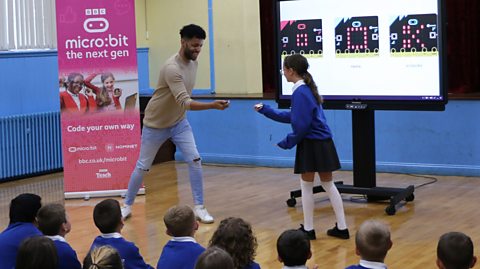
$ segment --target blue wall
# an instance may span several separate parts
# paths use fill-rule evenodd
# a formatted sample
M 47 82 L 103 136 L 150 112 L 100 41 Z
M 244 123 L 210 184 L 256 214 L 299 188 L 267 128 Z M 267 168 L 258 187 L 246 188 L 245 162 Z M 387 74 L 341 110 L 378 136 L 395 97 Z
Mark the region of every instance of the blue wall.
M 480 126 L 478 118 L 480 114 L 480 101 L 460 101 L 450 101 L 445 112 L 381 111 L 376 111 L 376 155 L 377 171 L 450 175 L 480 176 Z M 274 146 L 290 130 L 290 126 L 274 122 L 253 111 L 252 106 L 261 100 L 232 100 L 231 107 L 224 111 L 201 111 L 189 112 L 189 119 L 194 129 L 198 147 L 205 162 L 289 167 L 293 167 L 294 150 L 286 151 Z M 58 97 L 58 70 L 56 52 L 0 53 L 0 117 L 11 115 L 26 114 L 59 110 Z M 326 113 L 344 170 L 352 168 L 351 111 L 331 110 Z M 139 77 L 139 86 L 140 90 L 149 88 L 148 67 L 148 49 L 138 49 Z M 265 102 L 275 107 L 274 100 Z
M 0 117 L 4 116 L 55 111 L 59 111 L 59 98 L 58 71 L 57 52 L 55 51 L 27 52 L 0 52 Z M 137 49 L 139 84 L 139 89 L 145 89 L 149 88 L 148 70 L 148 48 Z
M 474 176 L 480 176 L 480 126 L 478 118 L 480 114 L 480 101 L 450 101 L 445 112 L 393 111 L 375 111 L 376 137 L 376 149 L 377 171 L 390 172 Z M 231 107 L 224 111 L 201 111 L 189 112 L 188 116 L 195 133 L 196 141 L 204 162 L 240 164 L 293 167 L 295 150 L 283 150 L 274 145 L 290 131 L 290 126 L 274 122 L 253 111 L 253 105 L 260 100 L 232 100 Z M 326 115 L 333 132 L 335 141 L 343 169 L 352 170 L 352 152 L 351 111 L 327 110 Z M 267 101 L 271 106 L 277 106 L 273 101 Z

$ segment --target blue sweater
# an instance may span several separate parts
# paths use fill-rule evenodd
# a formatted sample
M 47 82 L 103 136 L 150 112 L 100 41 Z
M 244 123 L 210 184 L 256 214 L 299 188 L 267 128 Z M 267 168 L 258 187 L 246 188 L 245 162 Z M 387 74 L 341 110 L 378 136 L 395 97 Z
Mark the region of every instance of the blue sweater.
M 331 131 L 327 124 L 323 109 L 321 105 L 317 104 L 316 100 L 308 86 L 304 84 L 300 86 L 293 92 L 292 97 L 291 111 L 282 111 L 274 109 L 267 105 L 263 105 L 262 109 L 259 112 L 263 114 L 267 117 L 273 120 L 284 123 L 291 123 L 293 132 L 288 134 L 284 139 L 277 144 L 280 147 L 284 149 L 290 149 L 292 148 L 305 138 L 312 139 L 325 140 L 332 137 Z
M 56 238 L 49 237 L 53 240 L 56 247 L 58 258 L 58 264 L 57 268 L 60 269 L 80 269 L 82 268 L 76 253 L 67 242 L 55 239 Z
M 9 225 L 0 235 L 0 269 L 11 269 L 15 268 L 16 258 L 19 247 L 23 240 L 30 237 L 35 236 L 41 236 L 42 234 L 33 223 L 18 222 Z
M 253 261 L 248 265 L 243 268 L 244 269 L 261 269 L 261 268 L 258 263 L 257 263 Z
M 194 269 L 195 265 L 197 259 L 200 254 L 204 252 L 205 248 L 198 243 L 189 241 L 185 242 L 174 241 L 170 240 L 164 247 L 161 254 L 157 264 L 157 269 L 167 269 L 171 268 L 182 269 Z
M 123 261 L 124 269 L 139 269 L 143 268 L 150 269 L 154 269 L 150 265 L 146 264 L 142 256 L 140 255 L 138 247 L 133 243 L 126 240 L 122 237 L 116 238 L 105 238 L 99 235 L 94 241 L 91 246 L 91 250 L 96 247 L 105 246 L 103 245 L 108 245 L 116 249 L 119 253 Z

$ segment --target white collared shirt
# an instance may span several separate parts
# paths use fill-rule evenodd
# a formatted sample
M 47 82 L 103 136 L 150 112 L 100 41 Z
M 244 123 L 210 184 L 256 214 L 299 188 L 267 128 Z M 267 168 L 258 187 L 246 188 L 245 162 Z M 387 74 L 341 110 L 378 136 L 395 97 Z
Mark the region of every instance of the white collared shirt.
M 359 264 L 364 267 L 372 269 L 387 269 L 387 268 L 386 264 L 379 262 L 375 262 L 363 260 L 360 260 Z
M 303 80 L 300 80 L 298 81 L 294 84 L 292 88 L 292 92 L 293 92 L 299 87 L 302 85 L 306 85 L 305 84 Z
M 115 232 L 113 233 L 109 233 L 101 234 L 100 236 L 104 238 L 122 238 L 122 235 L 119 233 Z
M 45 235 L 45 237 L 49 238 L 53 241 L 57 241 L 66 242 L 65 238 L 59 235 L 51 236 Z
M 79 94 L 75 94 L 67 90 L 66 91 L 73 99 L 76 104 L 78 109 L 80 109 L 80 101 Z
M 185 237 L 174 237 L 170 240 L 172 241 L 179 242 L 192 242 L 196 243 L 196 241 L 193 237 L 187 236 L 183 236 Z

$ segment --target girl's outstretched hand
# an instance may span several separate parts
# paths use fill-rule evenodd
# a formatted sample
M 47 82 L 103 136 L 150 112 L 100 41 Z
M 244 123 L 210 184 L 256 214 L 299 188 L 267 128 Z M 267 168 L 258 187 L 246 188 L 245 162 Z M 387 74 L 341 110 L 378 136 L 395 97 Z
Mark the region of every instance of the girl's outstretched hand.
M 120 97 L 122 94 L 122 90 L 119 88 L 115 88 L 114 91 L 113 96 L 116 97 Z
M 263 108 L 263 103 L 259 103 L 254 105 L 254 110 L 258 112 L 259 111 Z

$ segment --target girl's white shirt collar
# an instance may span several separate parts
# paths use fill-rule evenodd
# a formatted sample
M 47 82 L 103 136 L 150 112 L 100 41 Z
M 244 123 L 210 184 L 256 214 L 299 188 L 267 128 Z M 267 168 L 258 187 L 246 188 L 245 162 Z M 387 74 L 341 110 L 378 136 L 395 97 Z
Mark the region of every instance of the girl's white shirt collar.
M 302 85 L 306 85 L 305 84 L 303 80 L 298 80 L 294 85 L 292 88 L 292 92 L 293 92 L 299 87 Z

